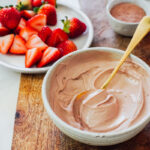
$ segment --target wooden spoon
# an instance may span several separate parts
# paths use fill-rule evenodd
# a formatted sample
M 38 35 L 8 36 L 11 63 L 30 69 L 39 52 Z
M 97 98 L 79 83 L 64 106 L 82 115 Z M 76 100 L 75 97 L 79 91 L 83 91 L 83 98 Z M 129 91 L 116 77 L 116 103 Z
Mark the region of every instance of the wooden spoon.
M 122 65 L 133 50 L 137 45 L 146 35 L 150 30 L 150 16 L 145 16 L 140 22 L 130 42 L 126 50 L 119 63 L 114 69 L 113 71 L 108 78 L 101 87 L 101 89 L 105 89 L 111 81 L 116 74 L 119 69 Z M 87 91 L 85 91 L 81 93 L 76 97 L 79 98 L 84 95 L 87 94 Z

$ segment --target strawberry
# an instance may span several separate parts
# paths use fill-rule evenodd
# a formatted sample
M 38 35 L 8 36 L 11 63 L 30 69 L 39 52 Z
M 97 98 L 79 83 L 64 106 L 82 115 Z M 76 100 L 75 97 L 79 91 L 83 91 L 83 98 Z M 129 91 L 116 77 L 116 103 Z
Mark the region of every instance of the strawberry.
M 43 51 L 44 50 L 48 47 L 40 38 L 38 35 L 32 35 L 28 40 L 26 44 L 26 47 L 29 49 L 34 48 L 38 48 Z
M 33 17 L 27 21 L 27 25 L 38 31 L 41 31 L 42 28 L 44 28 L 42 27 L 46 25 L 46 15 L 42 14 L 39 14 Z
M 41 60 L 39 59 L 41 59 L 43 54 L 42 51 L 37 48 L 32 48 L 34 49 L 30 49 L 26 52 L 25 61 L 25 67 L 28 68 L 29 68 L 39 61 Z
M 16 29 L 16 33 L 19 33 L 21 29 L 25 28 L 26 26 L 26 20 L 22 18 L 21 19 Z
M 8 8 L 2 8 L 0 11 L 0 21 L 2 24 L 4 26 L 9 29 L 15 29 L 18 25 L 20 21 L 21 17 L 20 13 L 16 8 L 12 7 Z
M 45 0 L 45 2 L 47 2 L 52 5 L 55 6 L 56 6 L 56 0 Z
M 14 34 L 11 34 L 7 35 L 0 37 L 0 51 L 2 54 L 6 54 L 11 46 L 13 42 L 14 38 Z
M 30 10 L 22 10 L 21 12 L 21 16 L 25 19 L 27 20 L 33 17 L 33 15 L 34 17 L 36 13 L 34 11 Z
M 42 0 L 33 0 L 32 2 L 32 6 L 35 7 L 40 7 L 42 4 Z
M 0 23 L 0 36 L 3 36 L 8 34 L 9 32 L 9 30 Z
M 47 24 L 50 25 L 56 25 L 57 21 L 57 17 L 56 10 L 54 6 L 50 4 L 46 4 L 42 5 L 38 11 L 38 14 L 45 14 L 47 17 Z
M 48 38 L 47 43 L 48 45 L 54 47 L 58 44 L 64 41 L 68 40 L 68 36 L 62 29 L 58 28 L 54 30 L 53 31 L 50 37 Z
M 16 35 L 14 39 L 14 41 L 9 51 L 10 53 L 15 54 L 25 54 L 27 50 L 27 48 L 26 48 L 24 39 L 18 35 Z
M 84 32 L 85 32 L 86 28 L 87 28 L 85 24 L 83 22 L 76 18 L 73 18 L 69 20 L 68 19 L 66 16 L 66 20 L 62 20 L 62 21 L 64 25 L 64 26 L 63 30 L 67 33 L 70 38 L 75 38 L 79 36 Z
M 25 9 L 29 10 L 32 9 L 32 0 L 18 0 L 17 3 L 17 9 L 20 10 L 27 10 Z
M 19 35 L 23 38 L 25 38 L 23 39 L 27 41 L 32 35 L 37 34 L 38 34 L 38 32 L 30 27 L 26 27 L 22 29 L 21 28 Z
M 44 26 L 41 31 L 40 31 L 38 35 L 39 35 L 39 36 L 42 40 L 44 43 L 48 38 L 49 37 L 50 37 L 52 33 L 52 31 L 48 26 Z
M 36 66 L 38 67 L 42 67 L 48 64 L 57 60 L 58 58 L 59 60 L 60 55 L 60 51 L 56 48 L 48 47 L 44 52 L 42 57 L 38 65 Z
M 69 40 L 67 40 L 63 42 L 58 45 L 57 44 L 57 48 L 59 48 L 60 52 L 61 50 L 62 56 L 63 56 L 68 54 L 72 52 L 77 50 L 77 48 L 73 41 Z

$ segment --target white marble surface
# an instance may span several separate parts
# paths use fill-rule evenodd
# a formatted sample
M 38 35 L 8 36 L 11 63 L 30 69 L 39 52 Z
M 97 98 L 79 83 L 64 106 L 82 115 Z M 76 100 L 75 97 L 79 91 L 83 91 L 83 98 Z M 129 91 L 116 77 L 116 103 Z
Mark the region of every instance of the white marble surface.
M 12 137 L 13 137 L 14 122 L 16 109 L 17 100 L 19 88 L 20 78 L 20 74 L 8 70 L 2 67 L 0 67 L 0 150 L 11 150 Z M 77 0 L 57 0 L 68 4 L 74 7 L 79 8 L 79 1 Z M 13 4 L 17 1 L 15 0 L 0 0 L 0 6 L 5 5 Z
M 16 109 L 17 100 L 19 87 L 20 75 L 19 73 L 12 72 L 1 67 L 0 68 L 0 150 L 7 150 L 11 149 L 11 143 L 13 134 L 14 122 L 15 115 Z

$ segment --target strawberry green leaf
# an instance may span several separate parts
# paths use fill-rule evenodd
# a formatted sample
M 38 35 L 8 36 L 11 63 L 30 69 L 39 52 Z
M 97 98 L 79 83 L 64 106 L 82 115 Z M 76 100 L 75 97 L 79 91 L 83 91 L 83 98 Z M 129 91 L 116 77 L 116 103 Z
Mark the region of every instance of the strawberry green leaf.
M 9 5 L 9 7 L 13 7 L 13 5 Z
M 0 10 L 4 7 L 0 6 Z
M 16 9 L 20 11 L 22 10 L 26 10 L 27 8 L 27 6 L 24 6 L 21 1 L 17 6 L 16 4 Z
M 36 14 L 39 10 L 41 8 L 39 7 L 34 7 L 33 10 Z
M 64 25 L 63 30 L 65 31 L 63 32 L 70 33 L 70 21 L 66 15 L 66 20 L 61 20 Z

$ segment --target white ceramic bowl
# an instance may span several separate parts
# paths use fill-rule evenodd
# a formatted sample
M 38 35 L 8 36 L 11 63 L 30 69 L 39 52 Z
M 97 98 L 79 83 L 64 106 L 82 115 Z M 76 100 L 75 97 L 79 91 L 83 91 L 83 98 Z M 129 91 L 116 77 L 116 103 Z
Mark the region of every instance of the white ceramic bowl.
M 109 1 L 106 7 L 106 12 L 108 17 L 109 23 L 114 31 L 122 35 L 127 36 L 131 36 L 133 35 L 138 24 L 139 23 L 130 23 L 122 21 L 119 20 L 115 18 L 111 15 L 110 10 L 116 5 L 123 2 L 128 2 L 133 3 L 144 9 L 144 10 L 146 14 L 146 15 L 150 15 L 150 11 L 149 9 L 150 5 L 143 0 L 113 0 Z
M 136 124 L 124 130 L 118 132 L 110 133 L 99 133 L 84 131 L 81 130 L 73 127 L 69 125 L 60 119 L 53 111 L 53 110 L 50 105 L 49 100 L 49 94 L 51 82 L 51 78 L 57 66 L 65 60 L 75 55 L 80 55 L 81 53 L 85 53 L 89 51 L 106 51 L 114 54 L 114 58 L 116 59 L 120 59 L 124 52 L 120 50 L 111 48 L 102 47 L 99 47 L 95 48 L 90 48 L 82 50 L 77 51 L 70 54 L 62 58 L 55 63 L 47 73 L 44 79 L 42 89 L 42 94 L 44 105 L 49 115 L 53 121 L 56 126 L 64 133 L 70 137 L 78 141 L 91 145 L 111 145 L 120 143 L 125 141 L 133 137 L 141 131 L 150 121 L 150 114 L 146 116 Z M 150 73 L 150 69 L 148 65 L 143 61 L 137 57 L 132 55 L 130 55 L 131 59 L 139 64 L 144 68 Z

